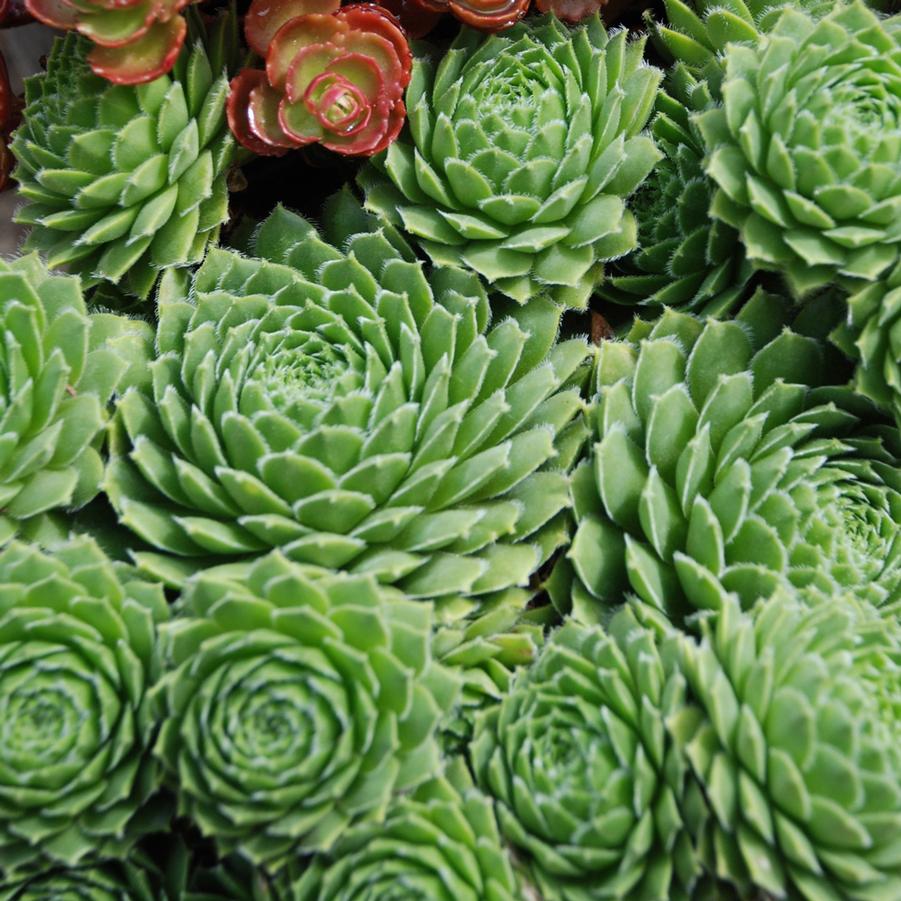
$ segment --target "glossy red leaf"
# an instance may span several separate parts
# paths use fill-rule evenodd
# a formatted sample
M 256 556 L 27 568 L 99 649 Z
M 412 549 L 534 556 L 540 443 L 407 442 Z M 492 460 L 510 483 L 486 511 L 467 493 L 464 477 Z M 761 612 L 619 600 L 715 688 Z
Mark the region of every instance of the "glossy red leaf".
M 156 0 L 143 0 L 140 4 L 114 9 L 99 9 L 94 12 L 82 12 L 76 26 L 77 30 L 100 46 L 114 48 L 133 44 L 150 31 L 158 19 L 159 8 Z
M 389 100 L 400 100 L 409 81 L 409 72 L 405 70 L 403 63 L 394 52 L 393 45 L 378 33 L 352 31 L 345 43 L 348 52 L 370 59 L 380 70 L 383 89 Z
M 501 31 L 512 26 L 524 16 L 528 9 L 530 0 L 502 0 L 502 2 L 459 2 L 459 0 L 451 0 L 448 5 L 450 11 L 457 19 L 475 29 L 491 32 Z
M 274 88 L 282 88 L 289 71 L 299 53 L 308 47 L 328 44 L 339 45 L 351 27 L 333 15 L 312 14 L 291 20 L 283 25 L 271 42 L 266 60 L 266 70 L 269 82 Z
M 343 53 L 342 49 L 334 44 L 325 43 L 306 46 L 299 51 L 294 58 L 289 68 L 283 87 L 289 103 L 296 103 L 302 101 L 308 87 L 317 76 L 322 73 L 335 58 Z
M 183 45 L 187 29 L 185 19 L 180 16 L 175 16 L 167 21 L 158 22 L 136 41 L 117 47 L 95 46 L 88 56 L 88 62 L 95 73 L 114 83 L 123 84 L 138 84 L 153 80 L 171 69 Z
M 251 89 L 247 111 L 248 126 L 253 135 L 270 148 L 283 152 L 302 145 L 282 128 L 280 117 L 280 108 L 284 95 L 274 89 L 264 81 Z
M 74 28 L 78 21 L 79 11 L 73 6 L 63 0 L 26 0 L 26 7 L 29 13 L 41 22 L 52 27 L 64 29 Z
M 354 32 L 369 33 L 376 34 L 390 42 L 393 46 L 402 70 L 402 87 L 405 88 L 409 82 L 413 57 L 406 37 L 396 17 L 384 7 L 371 3 L 358 3 L 342 7 L 335 17 L 346 22 Z
M 245 18 L 245 36 L 250 47 L 261 56 L 267 56 L 270 46 L 278 31 L 288 22 L 301 16 L 316 15 L 330 15 L 336 12 L 340 5 L 340 0 L 253 0 Z
M 282 155 L 285 151 L 262 140 L 250 126 L 250 102 L 251 92 L 258 86 L 268 87 L 264 71 L 248 68 L 240 71 L 230 82 L 230 89 L 226 107 L 227 120 L 232 133 L 240 144 L 250 151 L 259 155 Z

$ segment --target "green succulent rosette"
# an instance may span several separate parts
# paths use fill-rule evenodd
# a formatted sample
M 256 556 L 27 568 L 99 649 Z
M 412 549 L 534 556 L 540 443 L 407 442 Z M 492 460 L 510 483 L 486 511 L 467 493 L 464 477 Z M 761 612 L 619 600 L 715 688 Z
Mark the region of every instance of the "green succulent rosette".
M 128 354 L 147 339 L 150 331 L 139 323 L 111 315 L 88 314 L 77 277 L 52 276 L 34 253 L 10 262 L 0 260 L 0 328 L 4 337 L 0 357 L 0 544 L 19 534 L 35 539 L 46 530 L 49 517 L 64 508 L 80 508 L 98 494 L 103 471 L 101 451 L 111 394 L 129 378 Z
M 161 587 L 140 581 L 129 567 L 112 563 L 89 538 L 77 538 L 46 551 L 15 541 L 0 552 L 0 863 L 0 878 L 49 871 L 59 865 L 72 867 L 89 857 L 123 856 L 137 837 L 159 825 L 155 794 L 160 782 L 159 767 L 150 753 L 158 730 L 148 692 L 161 673 L 156 627 L 169 616 Z
M 721 105 L 702 113 L 696 120 L 708 152 L 707 171 L 717 186 L 710 213 L 737 229 L 753 264 L 781 272 L 797 296 L 836 281 L 855 287 L 876 279 L 897 263 L 900 239 L 898 208 L 901 204 L 897 162 L 901 147 L 901 44 L 898 32 L 858 0 L 819 20 L 797 9 L 784 12 L 773 29 L 754 46 L 727 45 Z
M 327 858 L 315 860 L 306 872 L 291 887 L 290 897 L 295 901 L 361 901 L 365 899 L 420 898 L 432 901 L 510 901 L 524 897 L 512 868 L 509 855 L 500 838 L 491 800 L 475 789 L 460 757 L 448 762 L 445 773 L 394 804 L 382 825 L 363 826 L 347 833 Z
M 796 0 L 777 2 L 768 0 L 663 0 L 666 16 L 665 23 L 650 22 L 654 42 L 664 55 L 710 77 L 717 83 L 716 72 L 722 64 L 722 56 L 729 42 L 754 45 L 774 27 L 783 10 L 790 8 L 800 9 L 815 18 L 823 17 L 845 0 Z
M 624 204 L 654 167 L 660 155 L 644 129 L 653 105 L 661 72 L 643 63 L 643 40 L 628 42 L 624 31 L 609 35 L 596 15 L 573 31 L 551 16 L 490 36 L 464 28 L 436 69 L 426 57 L 417 57 L 406 97 L 409 132 L 360 173 L 368 208 L 416 237 L 420 246 L 437 264 L 469 268 L 485 278 L 493 288 L 522 303 L 542 293 L 565 306 L 583 307 L 603 275 L 603 263 L 636 247 L 636 222 Z
M 274 872 L 299 855 L 328 849 L 351 824 L 382 821 L 393 798 L 436 775 L 442 764 L 436 730 L 456 701 L 460 680 L 431 657 L 432 610 L 379 585 L 372 576 L 338 574 L 294 563 L 275 551 L 257 561 L 201 574 L 189 584 L 181 600 L 181 615 L 165 628 L 162 638 L 171 667 L 156 691 L 164 721 L 156 749 L 178 791 L 179 807 L 226 854 L 234 851 Z
M 685 681 L 668 649 L 659 647 L 652 632 L 642 629 L 628 608 L 613 618 L 608 629 L 569 622 L 551 636 L 535 665 L 518 676 L 505 699 L 479 717 L 470 753 L 480 786 L 497 800 L 501 832 L 523 858 L 543 897 L 580 901 L 604 898 L 639 898 L 651 901 L 687 897 L 700 869 L 685 823 L 686 767 L 664 726 L 684 706 Z
M 717 580 L 739 595 L 746 606 L 786 585 L 832 593 L 849 591 L 876 605 L 891 605 L 901 596 L 901 448 L 898 431 L 883 424 L 870 404 L 847 388 L 826 385 L 831 367 L 824 342 L 784 329 L 780 300 L 758 292 L 734 321 L 721 322 L 668 311 L 654 323 L 637 322 L 627 339 L 602 344 L 596 371 L 596 403 L 591 419 L 596 440 L 572 479 L 577 534 L 549 585 L 555 600 L 579 618 L 594 621 L 629 591 L 675 620 L 700 608 L 715 608 L 720 596 Z
M 54 43 L 44 74 L 27 79 L 24 118 L 10 146 L 18 162 L 15 174 L 24 203 L 15 220 L 32 226 L 24 246 L 41 251 L 54 268 L 62 266 L 83 276 L 87 286 L 106 280 L 143 299 L 149 295 L 163 269 L 199 263 L 227 217 L 226 171 L 232 157 L 233 141 L 224 118 L 228 84 L 225 71 L 214 72 L 206 49 L 200 41 L 182 55 L 170 73 L 142 85 L 113 85 L 92 73 L 85 58 L 90 43 L 72 33 Z
M 884 279 L 861 287 L 847 297 L 847 318 L 832 334 L 833 340 L 848 356 L 856 361 L 854 385 L 857 390 L 893 416 L 901 429 L 901 264 L 898 264 Z
M 739 897 L 888 899 L 901 894 L 901 787 L 899 661 L 898 633 L 846 598 L 827 596 L 812 608 L 789 593 L 780 593 L 750 613 L 742 612 L 736 600 L 723 595 L 717 616 L 701 620 L 702 639 L 679 635 L 681 668 L 688 683 L 690 702 L 666 719 L 667 730 L 682 751 L 708 802 L 708 814 L 700 821 L 696 839 L 707 869 L 738 888 Z
M 294 561 L 372 575 L 413 598 L 438 599 L 440 620 L 457 619 L 477 608 L 487 614 L 521 598 L 535 570 L 568 538 L 568 473 L 583 440 L 581 387 L 587 378 L 587 344 L 582 338 L 556 342 L 560 310 L 546 300 L 511 309 L 491 322 L 489 302 L 476 277 L 457 269 L 427 271 L 393 229 L 379 226 L 345 192 L 325 206 L 325 239 L 305 220 L 280 208 L 255 232 L 251 258 L 223 250 L 212 251 L 189 288 L 170 279 L 160 297 L 156 356 L 147 369 L 147 384 L 126 393 L 118 404 L 105 487 L 123 523 L 161 553 L 139 553 L 139 565 L 175 585 L 199 567 L 258 556 L 276 547 Z
M 664 156 L 637 192 L 631 205 L 638 224 L 638 248 L 611 264 L 607 277 L 597 291 L 602 298 L 616 303 L 667 306 L 713 316 L 726 315 L 750 295 L 752 270 L 736 230 L 719 220 L 711 219 L 708 212 L 715 187 L 702 168 L 705 148 L 689 116 L 706 108 L 713 102 L 708 82 L 698 81 L 682 63 L 668 71 L 665 86 L 658 94 L 652 131 Z

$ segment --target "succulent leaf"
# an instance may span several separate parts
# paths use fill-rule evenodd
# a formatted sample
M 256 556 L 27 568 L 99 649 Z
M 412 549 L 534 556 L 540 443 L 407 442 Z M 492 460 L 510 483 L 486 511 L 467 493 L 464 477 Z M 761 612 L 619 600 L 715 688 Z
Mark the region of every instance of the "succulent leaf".
M 456 701 L 458 678 L 431 658 L 431 609 L 380 586 L 371 575 L 340 575 L 293 563 L 276 551 L 256 562 L 202 574 L 189 584 L 182 599 L 183 614 L 166 627 L 161 637 L 173 666 L 157 689 L 165 719 L 156 751 L 178 784 L 180 807 L 226 854 L 239 849 L 242 855 L 274 872 L 301 853 L 329 849 L 350 824 L 382 821 L 393 797 L 436 775 L 441 763 L 436 729 Z
M 234 146 L 225 121 L 227 82 L 225 72 L 214 73 L 201 42 L 185 53 L 172 73 L 140 86 L 110 85 L 89 71 L 85 58 L 85 41 L 71 33 L 55 43 L 44 74 L 27 79 L 24 124 L 17 130 L 11 147 L 18 161 L 15 175 L 26 203 L 17 213 L 17 221 L 33 226 L 24 246 L 41 251 L 54 269 L 62 266 L 82 276 L 87 286 L 106 279 L 142 299 L 148 297 L 163 269 L 199 262 L 227 216 L 226 172 Z
M 826 344 L 784 328 L 783 303 L 759 291 L 733 322 L 717 322 L 668 311 L 654 323 L 639 323 L 628 340 L 605 343 L 596 368 L 595 444 L 572 481 L 577 532 L 551 586 L 555 597 L 564 607 L 572 600 L 574 616 L 595 621 L 606 604 L 618 604 L 628 590 L 675 619 L 698 608 L 715 608 L 720 594 L 711 587 L 717 579 L 749 605 L 782 585 L 854 592 L 878 605 L 892 605 L 901 595 L 901 491 L 898 430 L 880 424 L 872 406 L 845 387 L 829 387 Z
M 0 552 L 0 579 L 4 590 L 0 606 L 0 772 L 17 776 L 0 780 L 0 874 L 10 878 L 17 873 L 49 872 L 56 865 L 74 866 L 91 856 L 123 857 L 140 833 L 161 827 L 153 797 L 160 783 L 159 767 L 150 754 L 158 728 L 148 691 L 162 674 L 156 627 L 168 618 L 168 608 L 160 586 L 141 581 L 130 567 L 110 562 L 91 539 L 76 538 L 45 553 L 35 546 L 14 542 Z
M 603 275 L 603 263 L 636 247 L 636 223 L 624 203 L 651 171 L 660 155 L 651 138 L 642 131 L 652 110 L 660 73 L 642 62 L 643 41 L 627 42 L 625 31 L 610 36 L 596 15 L 572 32 L 551 16 L 490 37 L 464 28 L 436 69 L 426 57 L 417 58 L 406 97 L 410 130 L 360 173 L 368 208 L 415 237 L 434 263 L 473 269 L 500 292 L 522 303 L 544 293 L 565 306 L 582 307 Z

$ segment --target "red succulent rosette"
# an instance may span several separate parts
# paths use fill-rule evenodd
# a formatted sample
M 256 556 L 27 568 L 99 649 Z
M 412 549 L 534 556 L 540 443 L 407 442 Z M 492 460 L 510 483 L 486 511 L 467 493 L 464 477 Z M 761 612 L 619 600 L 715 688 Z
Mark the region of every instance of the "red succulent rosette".
M 448 12 L 465 24 L 475 29 L 488 32 L 496 32 L 509 28 L 525 15 L 530 5 L 530 0 L 409 0 L 412 4 L 418 6 L 424 11 L 438 14 Z
M 245 20 L 245 32 L 249 46 L 265 58 L 265 71 L 245 68 L 232 80 L 227 109 L 230 127 L 240 144 L 260 155 L 276 155 L 315 143 L 342 154 L 368 156 L 380 152 L 394 140 L 402 128 L 406 113 L 402 98 L 410 77 L 413 56 L 397 19 L 383 7 L 363 2 L 341 8 L 338 0 L 253 0 Z
M 76 30 L 93 41 L 95 45 L 88 56 L 88 62 L 95 73 L 112 82 L 120 84 L 137 84 L 153 80 L 171 69 L 185 40 L 187 25 L 180 12 L 191 0 L 25 0 L 27 10 L 40 21 L 57 28 Z

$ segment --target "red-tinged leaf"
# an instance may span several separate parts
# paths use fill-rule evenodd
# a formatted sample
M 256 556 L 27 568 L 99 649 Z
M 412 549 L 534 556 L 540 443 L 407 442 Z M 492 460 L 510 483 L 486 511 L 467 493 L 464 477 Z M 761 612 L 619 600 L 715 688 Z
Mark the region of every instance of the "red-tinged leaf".
M 77 9 L 63 0 L 26 0 L 26 8 L 30 14 L 44 24 L 61 29 L 69 29 L 74 28 L 78 21 L 79 14 Z
M 528 10 L 529 0 L 504 0 L 498 3 L 458 2 L 450 0 L 449 8 L 453 15 L 466 25 L 482 31 L 495 32 L 503 30 L 510 27 L 522 18 Z
M 150 81 L 169 71 L 173 66 L 183 44 L 187 30 L 185 19 L 179 15 L 167 21 L 155 23 L 139 40 L 120 47 L 109 47 L 95 46 L 88 57 L 89 64 L 96 74 L 116 84 L 137 84 Z
M 295 56 L 289 68 L 284 86 L 289 103 L 299 103 L 303 100 L 307 90 L 317 76 L 321 74 L 336 57 L 343 55 L 341 48 L 333 44 L 318 44 L 303 47 Z
M 380 141 L 369 151 L 368 155 L 372 156 L 381 152 L 394 142 L 402 130 L 406 117 L 406 109 L 403 101 L 398 101 L 392 107 L 388 119 L 386 129 Z
M 336 18 L 345 21 L 354 31 L 374 33 L 393 43 L 403 74 L 402 87 L 406 87 L 409 82 L 412 66 L 412 52 L 397 18 L 385 8 L 371 3 L 359 3 L 342 7 L 336 14 Z
M 304 103 L 309 111 L 316 115 L 325 130 L 345 135 L 352 134 L 365 127 L 370 118 L 372 101 L 366 97 L 362 90 L 343 76 L 329 71 L 321 74 L 311 83 L 304 96 Z M 376 97 L 381 89 L 376 86 Z
M 396 101 L 402 97 L 409 78 L 395 52 L 394 45 L 377 33 L 352 31 L 345 41 L 345 47 L 350 54 L 367 58 L 380 70 L 383 89 L 387 98 Z
M 143 0 L 140 4 L 113 10 L 103 9 L 82 14 L 77 25 L 77 30 L 100 46 L 114 48 L 131 44 L 147 33 L 157 20 L 158 6 L 156 0 Z
M 79 6 L 83 9 L 88 6 L 94 8 L 114 10 L 140 5 L 144 0 L 79 0 Z M 157 18 L 167 18 L 167 16 L 162 15 L 158 15 Z
M 385 90 L 382 72 L 376 62 L 369 56 L 356 53 L 347 53 L 332 61 L 327 68 L 327 72 L 345 80 L 358 89 L 371 105 L 384 97 Z
M 317 117 L 307 107 L 303 101 L 292 103 L 285 97 L 279 107 L 279 123 L 286 134 L 295 139 L 298 146 L 305 146 L 320 140 L 325 133 Z
M 255 87 L 262 85 L 268 87 L 264 71 L 252 69 L 243 69 L 230 81 L 230 89 L 226 107 L 227 120 L 232 133 L 241 145 L 257 155 L 282 155 L 285 151 L 266 143 L 251 130 L 249 118 L 250 94 Z
M 250 47 L 261 56 L 266 57 L 271 43 L 282 26 L 291 20 L 299 17 L 313 15 L 330 15 L 338 10 L 341 0 L 252 0 L 245 18 L 245 36 Z
M 283 151 L 297 147 L 299 143 L 282 129 L 279 116 L 279 106 L 284 96 L 263 81 L 251 89 L 248 110 L 248 124 L 251 132 L 266 145 Z
M 351 136 L 329 135 L 321 141 L 323 146 L 340 154 L 350 156 L 371 156 L 383 150 L 397 138 L 405 119 L 405 109 L 402 101 L 389 106 L 383 102 L 376 107 L 366 128 Z
M 382 0 L 382 5 L 390 11 L 398 20 L 407 37 L 414 40 L 423 38 L 433 30 L 444 13 L 448 11 L 446 3 L 436 2 L 429 0 L 387 0 Z
M 271 42 L 266 61 L 266 69 L 269 82 L 274 88 L 282 88 L 292 65 L 303 48 L 324 44 L 340 45 L 350 30 L 350 26 L 333 15 L 312 14 L 289 21 L 278 32 Z
M 536 7 L 543 13 L 552 13 L 565 22 L 575 24 L 592 15 L 605 5 L 606 0 L 536 0 Z

